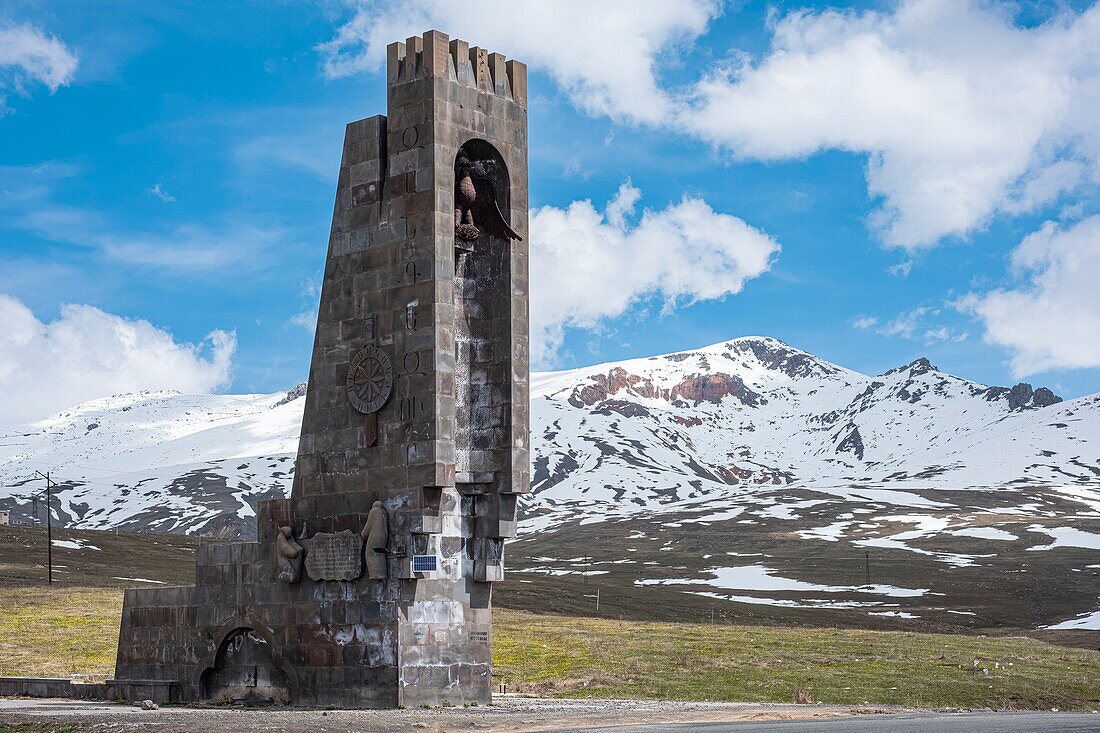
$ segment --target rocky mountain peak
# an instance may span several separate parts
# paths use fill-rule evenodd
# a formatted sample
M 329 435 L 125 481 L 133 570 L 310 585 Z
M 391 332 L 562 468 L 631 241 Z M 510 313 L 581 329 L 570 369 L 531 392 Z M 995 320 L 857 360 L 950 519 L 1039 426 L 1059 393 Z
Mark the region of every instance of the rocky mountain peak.
M 1004 387 L 989 387 L 984 392 L 985 400 L 992 401 L 1006 399 L 1010 411 L 1017 411 L 1047 407 L 1057 404 L 1063 401 L 1061 397 L 1056 395 L 1048 387 L 1040 387 L 1034 390 L 1031 384 L 1021 382 L 1010 388 Z
M 746 405 L 755 405 L 765 400 L 758 394 L 746 386 L 740 377 L 720 372 L 706 374 L 690 373 L 670 386 L 659 386 L 652 378 L 631 373 L 618 365 L 605 373 L 591 374 L 586 383 L 574 388 L 567 401 L 575 407 L 588 407 L 603 403 L 618 395 L 649 399 L 657 399 L 673 403 L 681 402 L 698 404 L 702 402 L 719 403 L 724 397 L 732 395 Z
M 898 396 L 911 402 L 918 402 L 923 392 L 932 389 L 948 396 L 947 383 L 954 383 L 964 388 L 968 396 L 982 396 L 986 401 L 993 402 L 1004 399 L 1010 411 L 1015 411 L 1047 407 L 1064 401 L 1047 387 L 1034 388 L 1028 383 L 1019 383 L 1010 388 L 996 386 L 988 387 L 943 373 L 925 357 L 921 357 L 905 365 L 888 371 L 881 377 L 896 376 L 906 380 L 901 387 L 893 386 L 893 396 Z M 927 374 L 936 374 L 940 378 L 931 383 L 923 384 L 913 383 L 915 379 Z
M 782 341 L 771 337 L 750 336 L 736 339 L 722 345 L 728 353 L 752 358 L 768 369 L 782 373 L 793 378 L 820 377 L 827 377 L 840 374 L 842 370 L 838 367 Z
M 927 357 L 920 357 L 907 364 L 890 370 L 880 376 L 886 376 L 904 374 L 911 379 L 928 373 L 940 371 L 937 367 L 931 363 Z
M 1048 387 L 1040 387 L 1034 391 L 1030 383 L 1017 383 L 1008 392 L 1008 403 L 1011 410 L 1046 407 L 1061 402 L 1062 398 L 1056 395 Z
M 293 388 L 286 392 L 285 396 L 274 404 L 273 407 L 278 407 L 305 396 L 308 388 L 308 382 L 304 381 L 294 386 Z

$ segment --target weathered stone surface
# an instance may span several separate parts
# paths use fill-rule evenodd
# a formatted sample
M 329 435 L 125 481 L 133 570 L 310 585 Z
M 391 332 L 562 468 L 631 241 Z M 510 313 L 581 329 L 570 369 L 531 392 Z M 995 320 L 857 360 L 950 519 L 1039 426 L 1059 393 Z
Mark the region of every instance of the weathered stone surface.
M 335 533 L 318 532 L 310 538 L 309 550 L 306 556 L 305 565 L 308 576 L 313 580 L 348 581 L 355 580 L 361 576 L 363 571 L 362 550 L 363 540 L 355 533 L 346 530 Z
M 516 495 L 529 490 L 526 67 L 434 31 L 389 46 L 387 53 L 387 114 L 353 122 L 346 128 L 292 495 L 259 505 L 258 542 L 204 546 L 197 555 L 195 587 L 126 591 L 115 677 L 122 681 L 159 680 L 178 700 L 268 700 L 306 706 L 385 707 L 491 701 L 491 589 L 504 575 L 504 539 L 515 534 Z M 474 242 L 455 242 L 455 186 L 460 153 L 474 182 L 481 181 L 506 228 L 473 220 Z M 435 554 L 438 571 L 413 574 L 410 557 Z M 294 563 L 303 559 L 308 578 L 297 581 Z M 117 689 L 145 690 L 135 683 Z

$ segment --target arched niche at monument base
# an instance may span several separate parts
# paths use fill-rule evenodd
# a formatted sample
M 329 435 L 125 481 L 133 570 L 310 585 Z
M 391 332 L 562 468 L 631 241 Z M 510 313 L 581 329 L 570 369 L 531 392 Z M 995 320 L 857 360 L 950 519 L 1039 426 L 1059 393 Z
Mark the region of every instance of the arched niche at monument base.
M 213 666 L 205 669 L 200 678 L 200 696 L 202 701 L 215 703 L 230 702 L 256 705 L 289 704 L 290 696 L 287 675 L 275 665 L 270 643 L 250 628 L 237 628 L 227 634 L 219 645 Z

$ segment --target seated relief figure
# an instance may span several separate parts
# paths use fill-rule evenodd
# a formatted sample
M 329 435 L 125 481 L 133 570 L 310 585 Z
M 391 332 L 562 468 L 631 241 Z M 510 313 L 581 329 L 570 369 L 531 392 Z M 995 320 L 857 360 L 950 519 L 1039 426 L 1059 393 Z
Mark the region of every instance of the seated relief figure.
M 276 548 L 279 570 L 278 579 L 285 583 L 296 583 L 300 580 L 304 553 L 302 546 L 296 542 L 290 526 L 281 526 L 276 539 Z

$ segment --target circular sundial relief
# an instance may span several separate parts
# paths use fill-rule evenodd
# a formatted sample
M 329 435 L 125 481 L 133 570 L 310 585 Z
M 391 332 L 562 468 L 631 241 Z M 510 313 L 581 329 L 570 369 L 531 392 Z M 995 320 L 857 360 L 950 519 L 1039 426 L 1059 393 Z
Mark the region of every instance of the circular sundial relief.
M 393 385 L 394 373 L 390 357 L 383 351 L 371 345 L 358 351 L 353 357 L 349 365 L 347 381 L 348 398 L 353 407 L 361 413 L 375 413 L 383 407 L 391 394 Z

